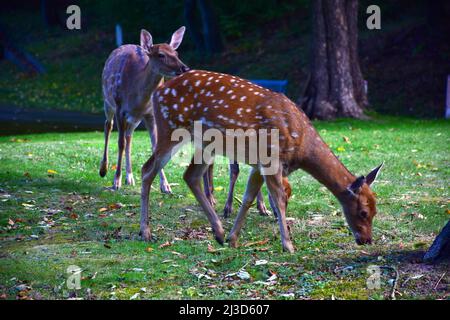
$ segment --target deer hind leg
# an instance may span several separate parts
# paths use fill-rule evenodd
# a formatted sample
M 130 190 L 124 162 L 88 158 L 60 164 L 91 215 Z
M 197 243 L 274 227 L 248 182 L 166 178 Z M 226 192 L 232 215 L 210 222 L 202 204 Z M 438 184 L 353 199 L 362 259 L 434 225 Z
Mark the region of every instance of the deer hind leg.
M 134 121 L 131 119 L 127 119 L 128 124 L 127 125 L 127 129 L 125 135 L 125 147 L 126 169 L 126 178 L 125 183 L 128 185 L 134 186 L 135 182 L 132 171 L 131 149 L 132 147 L 132 136 L 134 131 L 138 125 L 139 125 L 140 121 Z
M 99 174 L 102 178 L 103 177 L 107 174 L 108 168 L 108 160 L 109 142 L 110 136 L 113 126 L 114 113 L 114 109 L 109 106 L 105 100 L 104 105 L 105 114 L 106 118 L 104 126 L 104 151 L 102 161 L 101 159 Z
M 116 115 L 116 119 L 118 130 L 118 153 L 117 166 L 113 182 L 113 189 L 116 190 L 120 189 L 122 184 L 122 160 L 123 158 L 126 141 L 125 140 L 125 133 L 127 130 L 127 123 L 125 119 L 121 115 L 117 114 Z
M 144 241 L 149 241 L 152 239 L 150 226 L 149 225 L 149 198 L 151 186 L 160 169 L 161 171 L 171 158 L 173 149 L 177 145 L 170 142 L 163 145 L 157 145 L 150 159 L 143 165 L 141 173 L 142 180 L 141 193 L 141 210 L 140 231 L 140 235 Z
M 265 205 L 264 200 L 264 198 L 261 189 L 260 189 L 258 193 L 256 198 L 257 204 L 257 209 L 261 216 L 269 216 L 270 214 L 270 212 Z
M 268 175 L 264 176 L 265 181 L 269 191 L 272 201 L 273 209 L 277 216 L 280 229 L 283 250 L 291 253 L 295 251 L 291 241 L 288 228 L 287 227 L 285 214 L 287 206 L 288 200 L 288 196 L 286 192 L 281 171 L 277 175 Z
M 152 145 L 152 149 L 154 153 L 155 147 L 157 143 L 157 133 L 156 126 L 154 122 L 154 118 L 153 115 L 148 115 L 144 117 L 144 121 L 146 128 L 149 133 Z M 170 194 L 173 192 L 172 191 L 167 179 L 163 170 L 162 169 L 159 173 L 160 179 L 160 189 L 162 193 Z
M 248 180 L 247 186 L 239 212 L 236 219 L 233 227 L 227 239 L 231 247 L 236 247 L 238 238 L 242 227 L 249 209 L 253 203 L 264 181 L 260 173 L 258 168 L 253 167 Z
M 204 189 L 205 195 L 213 208 L 216 204 L 216 200 L 213 193 L 214 189 L 213 182 L 213 164 L 211 164 L 208 168 L 203 176 Z
M 201 180 L 203 175 L 208 168 L 209 164 L 195 164 L 192 158 L 190 165 L 184 173 L 184 179 L 203 209 L 208 219 L 211 224 L 215 238 L 219 244 L 223 245 L 224 241 L 224 231 L 221 223 L 215 211 L 205 194 L 201 187 Z
M 233 206 L 234 190 L 237 179 L 239 175 L 239 164 L 236 162 L 232 163 L 230 163 L 229 168 L 230 180 L 229 184 L 229 188 L 227 200 L 224 208 L 223 215 L 224 213 L 224 218 L 228 218 L 231 214 L 233 210 Z

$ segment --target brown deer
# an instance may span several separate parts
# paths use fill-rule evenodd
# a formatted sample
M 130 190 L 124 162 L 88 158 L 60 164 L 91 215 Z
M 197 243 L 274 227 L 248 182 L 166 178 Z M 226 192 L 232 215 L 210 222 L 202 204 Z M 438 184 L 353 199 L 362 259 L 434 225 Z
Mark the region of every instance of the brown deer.
M 158 135 L 172 138 L 157 141 L 153 154 L 142 168 L 141 210 L 140 233 L 144 240 L 151 240 L 148 212 L 149 208 L 149 194 L 152 183 L 158 172 L 164 167 L 182 143 L 173 136 L 180 129 L 186 129 L 195 134 L 195 127 L 199 122 L 207 129 L 215 129 L 226 133 L 228 129 L 253 129 L 259 132 L 275 129 L 278 134 L 278 139 L 275 134 L 269 136 L 265 148 L 278 155 L 279 166 L 274 174 L 268 174 L 268 166 L 263 163 L 259 151 L 256 164 L 251 163 L 252 168 L 243 200 L 237 217 L 228 239 L 229 245 L 236 248 L 238 237 L 248 211 L 263 183 L 267 185 L 277 216 L 281 233 L 282 246 L 285 251 L 293 252 L 294 248 L 290 238 L 285 216 L 290 190 L 286 177 L 296 169 L 303 169 L 328 188 L 341 203 L 346 220 L 358 244 L 370 244 L 372 240 L 372 221 L 376 213 L 376 198 L 370 188 L 382 165 L 373 170 L 366 176 L 356 177 L 348 171 L 321 138 L 305 114 L 291 101 L 285 95 L 265 89 L 246 80 L 230 75 L 198 70 L 192 70 L 167 82 L 155 91 L 153 98 L 155 119 Z M 184 174 L 184 179 L 205 212 L 211 224 L 216 239 L 220 244 L 224 244 L 224 231 L 220 220 L 201 188 L 201 178 L 209 166 L 208 162 L 198 163 L 194 157 Z M 249 162 L 251 146 L 246 145 L 245 161 Z M 196 145 L 197 150 L 204 152 L 207 145 L 203 143 Z M 222 136 L 225 143 L 228 139 L 226 134 Z
M 153 147 L 157 139 L 150 96 L 162 80 L 162 76 L 173 77 L 182 73 L 189 69 L 178 57 L 177 49 L 182 41 L 185 30 L 184 26 L 173 33 L 170 44 L 153 44 L 152 37 L 148 31 L 142 30 L 140 36 L 140 45 L 123 45 L 113 51 L 110 55 L 105 64 L 102 76 L 102 86 L 106 119 L 104 128 L 105 144 L 103 156 L 100 166 L 99 175 L 104 178 L 108 169 L 108 147 L 110 134 L 112 130 L 114 116 L 117 123 L 119 136 L 118 141 L 118 157 L 116 170 L 112 188 L 118 190 L 121 186 L 122 161 L 124 150 L 126 158 L 126 184 L 135 185 L 132 170 L 131 155 L 132 133 L 143 119 L 149 133 Z M 162 169 L 160 175 L 160 187 L 162 192 L 170 193 L 171 189 Z

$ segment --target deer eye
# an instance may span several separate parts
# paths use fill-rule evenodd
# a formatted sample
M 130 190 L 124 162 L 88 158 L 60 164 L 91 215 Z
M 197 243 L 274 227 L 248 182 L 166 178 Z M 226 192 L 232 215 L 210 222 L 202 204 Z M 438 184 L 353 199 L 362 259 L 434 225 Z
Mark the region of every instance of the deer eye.
M 162 59 L 166 57 L 165 56 L 163 53 L 158 53 L 158 58 Z
M 364 210 L 360 212 L 360 216 L 365 219 L 368 217 L 368 212 Z

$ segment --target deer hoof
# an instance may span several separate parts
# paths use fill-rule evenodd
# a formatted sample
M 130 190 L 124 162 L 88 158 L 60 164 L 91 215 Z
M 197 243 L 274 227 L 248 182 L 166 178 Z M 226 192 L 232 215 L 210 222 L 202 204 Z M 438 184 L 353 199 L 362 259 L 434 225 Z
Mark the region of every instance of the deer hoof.
M 271 213 L 266 207 L 264 203 L 257 205 L 257 209 L 258 211 L 261 216 L 270 216 L 271 214 Z
M 230 247 L 235 248 L 237 248 L 238 244 L 237 243 L 237 237 L 233 235 L 230 235 L 227 239 L 227 241 Z
M 224 240 L 224 232 L 222 228 L 223 227 L 219 227 L 217 232 L 217 229 L 213 229 L 213 230 L 215 237 L 216 241 L 221 245 L 223 246 L 225 241 Z
M 127 176 L 126 179 L 126 184 L 131 186 L 135 186 L 135 182 L 134 178 L 132 174 L 131 174 Z
M 119 179 L 115 178 L 113 182 L 113 184 L 112 189 L 115 190 L 119 190 L 121 187 L 122 186 L 121 179 Z
M 151 234 L 150 228 L 149 227 L 145 227 L 147 228 L 141 229 L 139 234 L 141 237 L 143 241 L 149 242 L 154 240 L 154 239 Z
M 230 217 L 233 210 L 232 211 L 232 206 L 230 206 L 227 204 L 224 209 L 223 212 L 223 216 L 224 218 L 228 218 Z
M 215 206 L 217 202 L 214 196 L 212 194 L 208 196 L 208 200 L 210 203 L 212 207 L 216 207 Z
M 295 251 L 293 246 L 291 242 L 286 242 L 288 243 L 283 243 L 283 251 L 290 253 L 294 253 L 294 251 Z
M 105 177 L 107 173 L 107 163 L 106 163 L 102 161 L 100 165 L 99 175 L 102 177 Z
M 172 194 L 172 191 L 170 185 L 168 183 L 164 183 L 160 185 L 160 189 L 162 193 L 168 194 Z

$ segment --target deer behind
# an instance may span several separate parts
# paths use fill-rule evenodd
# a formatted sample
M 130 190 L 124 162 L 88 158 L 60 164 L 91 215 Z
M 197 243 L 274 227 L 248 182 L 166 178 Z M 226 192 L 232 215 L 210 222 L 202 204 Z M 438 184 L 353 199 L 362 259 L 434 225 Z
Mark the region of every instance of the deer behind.
M 282 94 L 276 93 L 234 76 L 199 70 L 192 70 L 167 82 L 155 91 L 153 98 L 158 134 L 170 137 L 176 129 L 183 128 L 193 132 L 194 122 L 199 121 L 207 128 L 213 128 L 223 132 L 228 129 L 253 129 L 257 131 L 261 129 L 277 129 L 279 134 L 278 149 L 280 166 L 275 174 L 265 174 L 265 167 L 259 162 L 253 164 L 243 201 L 233 228 L 228 238 L 231 246 L 236 246 L 238 237 L 248 211 L 263 183 L 266 183 L 279 224 L 283 249 L 290 252 L 294 250 L 286 224 L 285 214 L 291 190 L 286 177 L 294 171 L 301 168 L 309 173 L 330 190 L 342 204 L 344 214 L 358 244 L 366 244 L 372 242 L 372 220 L 376 212 L 375 197 L 370 188 L 381 166 L 371 171 L 367 176 L 357 178 L 347 170 L 320 137 L 305 114 L 291 101 Z M 152 236 L 148 221 L 148 204 L 150 187 L 158 171 L 164 167 L 179 146 L 179 142 L 166 139 L 157 142 L 153 155 L 142 167 L 141 214 L 141 234 L 147 241 Z M 184 175 L 184 179 L 207 215 L 217 241 L 222 244 L 224 240 L 224 231 L 217 215 L 201 188 L 201 177 L 208 168 L 208 164 L 191 162 Z M 265 148 L 272 149 L 273 140 L 269 140 Z M 204 149 L 205 145 L 196 147 Z
M 108 168 L 108 151 L 109 139 L 115 117 L 119 134 L 118 143 L 118 157 L 116 170 L 113 183 L 113 189 L 119 189 L 121 185 L 122 160 L 124 151 L 126 156 L 126 183 L 131 185 L 135 184 L 132 172 L 131 155 L 132 133 L 143 119 L 150 136 L 153 146 L 156 142 L 156 133 L 154 125 L 153 112 L 150 98 L 152 93 L 162 81 L 163 76 L 172 77 L 187 71 L 188 67 L 179 59 L 176 50 L 182 41 L 186 27 L 180 27 L 172 36 L 170 44 L 153 44 L 152 37 L 148 31 L 142 29 L 140 37 L 140 45 L 124 45 L 114 50 L 106 61 L 102 76 L 102 88 L 104 100 L 104 107 L 106 118 L 104 130 L 105 138 L 105 145 L 99 173 L 102 178 L 106 175 Z M 160 174 L 160 187 L 162 192 L 168 193 L 172 191 L 162 170 Z

